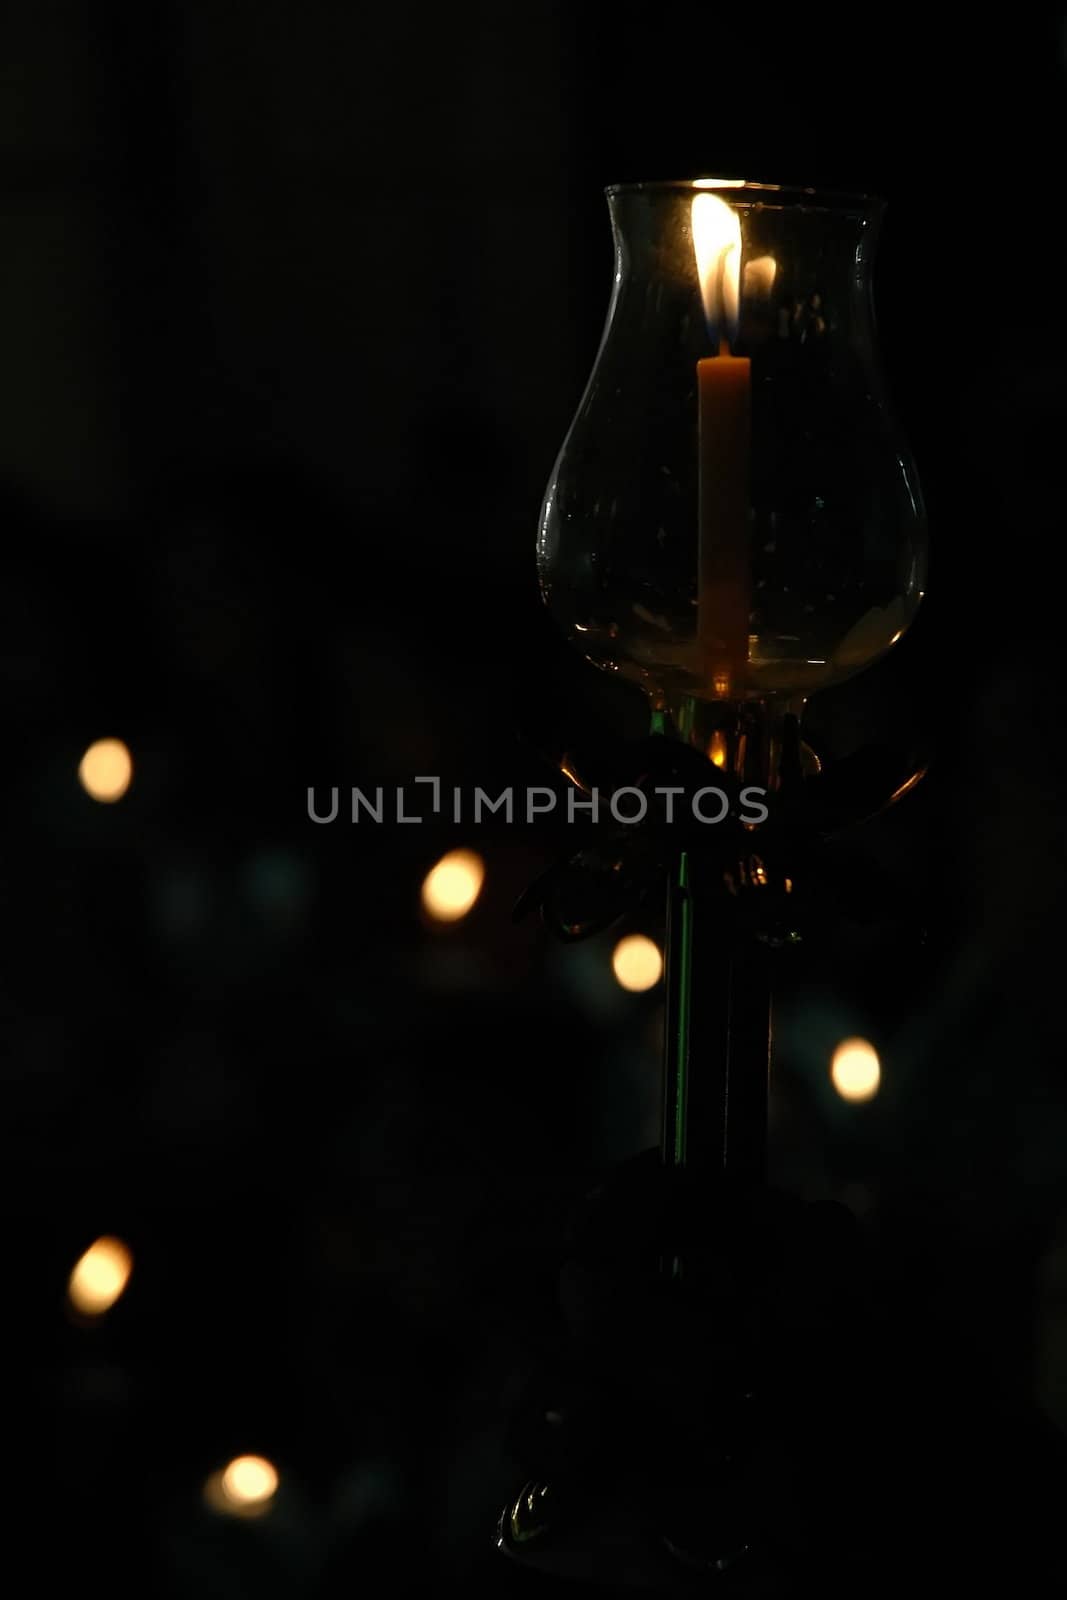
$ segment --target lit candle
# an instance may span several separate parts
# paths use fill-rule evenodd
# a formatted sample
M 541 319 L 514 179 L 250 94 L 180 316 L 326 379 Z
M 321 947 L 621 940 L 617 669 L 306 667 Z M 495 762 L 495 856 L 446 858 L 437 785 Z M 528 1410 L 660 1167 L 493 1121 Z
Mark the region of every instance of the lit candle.
M 729 342 L 737 333 L 741 263 L 741 232 L 738 214 L 716 195 L 700 192 L 691 203 L 691 227 L 706 321 L 715 354 L 697 362 L 699 447 L 698 648 L 700 673 L 715 699 L 739 699 L 744 696 L 747 667 L 750 603 L 749 490 L 751 362 L 730 353 Z

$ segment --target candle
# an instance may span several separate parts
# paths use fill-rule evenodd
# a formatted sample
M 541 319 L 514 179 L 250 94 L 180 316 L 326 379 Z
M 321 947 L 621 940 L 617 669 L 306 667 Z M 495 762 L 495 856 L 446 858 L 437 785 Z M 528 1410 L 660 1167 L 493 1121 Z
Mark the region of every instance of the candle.
M 713 346 L 718 352 L 697 362 L 699 448 L 698 637 L 699 673 L 714 699 L 739 699 L 744 696 L 747 669 L 750 604 L 749 485 L 751 362 L 731 354 L 728 339 L 737 333 L 741 244 L 740 222 L 735 212 L 714 194 L 700 193 L 692 201 L 691 226 L 705 316 Z

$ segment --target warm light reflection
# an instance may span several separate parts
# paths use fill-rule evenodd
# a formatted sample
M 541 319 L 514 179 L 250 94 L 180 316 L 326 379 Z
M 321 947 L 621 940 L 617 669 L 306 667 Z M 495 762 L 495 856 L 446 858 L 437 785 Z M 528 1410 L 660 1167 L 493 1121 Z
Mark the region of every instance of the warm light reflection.
M 773 256 L 767 255 L 755 259 L 745 264 L 743 277 L 745 293 L 754 297 L 768 297 L 773 289 L 777 271 L 777 262 Z
M 696 189 L 707 189 L 744 187 L 746 180 L 742 178 L 699 178 L 692 181 L 692 187 Z
M 652 939 L 639 934 L 625 936 L 617 945 L 612 956 L 612 965 L 615 977 L 622 988 L 635 993 L 644 992 L 651 989 L 659 982 L 663 972 L 663 958 L 659 947 Z
M 124 1292 L 132 1272 L 133 1258 L 128 1246 L 118 1238 L 104 1236 L 95 1241 L 79 1259 L 72 1270 L 68 1285 L 68 1300 L 73 1309 L 84 1316 L 99 1316 L 111 1308 Z
M 737 331 L 742 240 L 740 219 L 735 210 L 713 193 L 696 194 L 691 204 L 691 230 L 705 316 L 714 345 L 722 337 L 732 341 Z
M 878 1054 L 869 1042 L 861 1038 L 850 1038 L 839 1044 L 834 1053 L 831 1068 L 831 1079 L 839 1095 L 850 1102 L 863 1102 L 871 1099 L 877 1094 L 880 1084 L 881 1072 Z
M 721 730 L 717 730 L 712 736 L 709 744 L 708 753 L 709 760 L 720 769 L 725 768 L 727 756 L 727 743 L 725 735 Z
M 888 804 L 894 804 L 913 789 L 923 778 L 928 770 L 926 764 L 923 764 L 896 788 L 890 797 Z
M 468 914 L 479 897 L 484 882 L 485 868 L 482 858 L 475 852 L 463 848 L 449 852 L 427 874 L 422 887 L 422 904 L 428 915 L 436 921 L 445 922 L 457 921 Z
M 224 1468 L 211 1474 L 204 1487 L 204 1497 L 209 1507 L 217 1513 L 243 1517 L 253 1517 L 265 1514 L 279 1487 L 279 1473 L 270 1461 L 258 1455 L 244 1455 L 235 1458 Z
M 121 740 L 106 737 L 91 744 L 84 754 L 79 765 L 78 774 L 82 786 L 92 798 L 102 803 L 112 803 L 122 798 L 128 789 L 132 778 L 133 764 L 129 750 Z

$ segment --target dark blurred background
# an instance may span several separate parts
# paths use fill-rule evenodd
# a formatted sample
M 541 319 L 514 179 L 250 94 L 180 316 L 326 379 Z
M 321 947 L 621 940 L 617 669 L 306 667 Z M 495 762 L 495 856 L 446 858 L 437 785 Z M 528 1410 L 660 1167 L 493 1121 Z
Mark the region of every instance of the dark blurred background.
M 4 532 L 0 675 L 7 772 L 0 979 L 6 1451 L 23 1510 L 10 1514 L 4 1556 L 171 1596 L 344 1594 L 388 1557 L 395 1588 L 458 1580 L 471 1592 L 510 1592 L 490 1535 L 511 1480 L 503 1455 L 507 1411 L 555 1326 L 554 1280 L 563 1219 L 593 1178 L 657 1139 L 659 992 L 625 993 L 611 971 L 619 931 L 661 936 L 657 909 L 571 950 L 509 915 L 516 896 L 567 844 L 561 827 L 312 825 L 307 786 L 396 784 L 430 772 L 464 786 L 554 782 L 541 750 L 600 725 L 641 732 L 641 705 L 579 660 L 542 616 L 532 566 L 538 500 L 596 352 L 611 281 L 605 182 L 711 171 L 884 194 L 890 205 L 875 281 L 886 373 L 927 494 L 933 549 L 929 607 L 891 665 L 813 710 L 835 737 L 914 724 L 937 734 L 933 775 L 899 808 L 843 844 L 848 863 L 896 891 L 798 951 L 782 996 L 773 1110 L 776 1177 L 803 1196 L 840 1198 L 897 1247 L 916 1306 L 988 1376 L 989 1391 L 1067 1426 L 1067 1071 L 1061 986 L 1064 774 L 1061 757 L 1064 297 L 1060 216 L 1067 30 L 1060 8 L 1015 8 L 992 25 L 893 7 L 735 11 L 684 3 L 376 5 L 23 1 L 6 8 L 0 36 L 0 495 Z M 114 1309 L 88 1322 L 65 1305 L 72 1264 L 100 1234 L 128 1241 L 134 1273 Z M 227 1518 L 203 1502 L 208 1476 L 245 1451 L 267 1456 L 281 1475 L 269 1515 Z M 460 845 L 485 857 L 485 889 L 467 918 L 434 926 L 419 908 L 424 874 Z M 841 1102 L 827 1078 L 833 1046 L 859 1033 L 881 1052 L 882 1092 L 863 1107 Z M 118 804 L 97 804 L 77 781 L 81 755 L 106 735 L 130 747 L 134 782 Z

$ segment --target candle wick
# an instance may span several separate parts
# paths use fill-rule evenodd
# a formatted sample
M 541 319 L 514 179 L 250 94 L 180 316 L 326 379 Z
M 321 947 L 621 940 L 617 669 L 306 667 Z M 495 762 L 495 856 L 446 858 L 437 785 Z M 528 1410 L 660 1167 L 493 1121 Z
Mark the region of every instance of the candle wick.
M 718 354 L 719 357 L 729 356 L 731 353 L 730 346 L 725 335 L 720 332 Z

